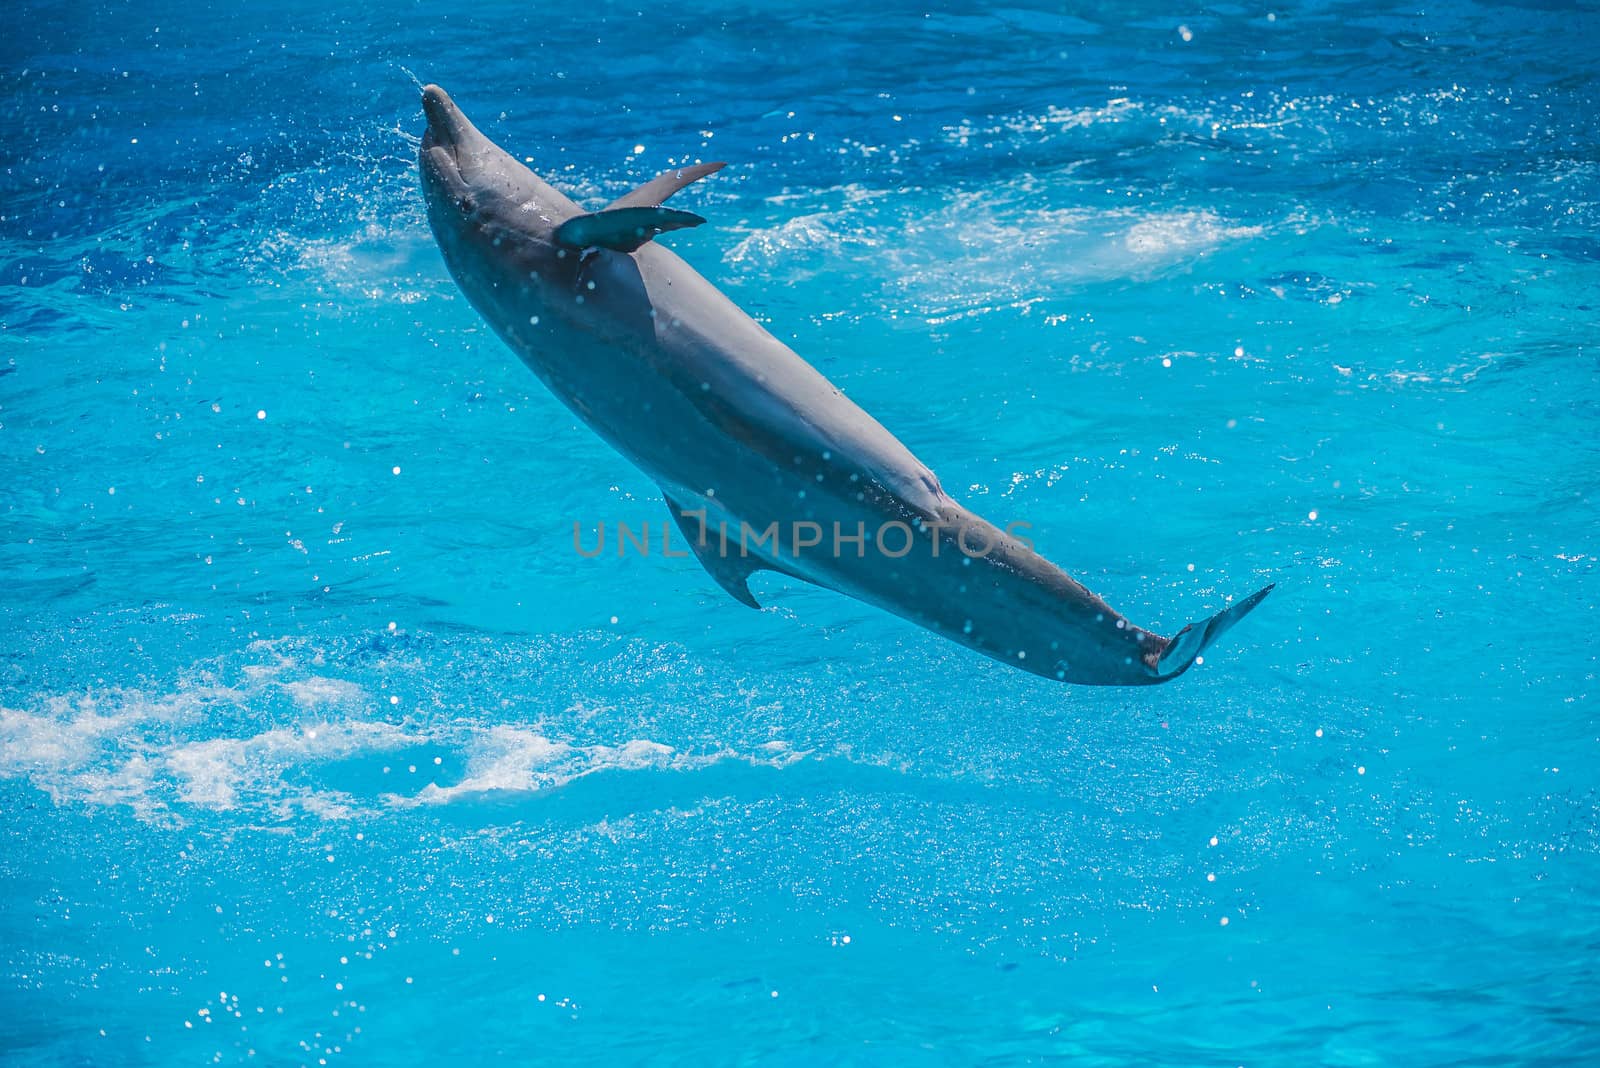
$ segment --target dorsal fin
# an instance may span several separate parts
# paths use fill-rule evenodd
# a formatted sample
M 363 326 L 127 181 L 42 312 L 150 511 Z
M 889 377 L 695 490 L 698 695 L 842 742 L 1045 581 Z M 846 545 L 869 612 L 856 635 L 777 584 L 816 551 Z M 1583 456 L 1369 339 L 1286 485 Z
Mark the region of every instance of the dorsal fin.
M 656 207 L 664 203 L 667 199 L 686 186 L 723 168 L 727 164 L 720 161 L 699 164 L 667 171 L 609 204 L 605 210 L 611 210 L 629 207 Z
M 559 242 L 573 248 L 601 247 L 631 253 L 660 233 L 701 225 L 707 220 L 693 213 L 658 207 L 631 206 L 619 208 L 608 208 L 599 212 L 579 215 L 566 220 L 557 227 L 554 235 Z

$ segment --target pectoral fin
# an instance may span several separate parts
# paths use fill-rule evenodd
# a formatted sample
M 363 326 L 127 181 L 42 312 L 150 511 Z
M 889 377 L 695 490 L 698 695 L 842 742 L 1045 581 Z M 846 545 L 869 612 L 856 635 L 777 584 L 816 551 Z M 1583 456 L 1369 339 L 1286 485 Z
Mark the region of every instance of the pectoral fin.
M 758 610 L 762 607 L 749 590 L 747 582 L 750 575 L 766 565 L 755 558 L 740 555 L 740 546 L 735 541 L 725 552 L 719 532 L 707 529 L 704 510 L 687 510 L 668 495 L 665 502 L 677 525 L 704 568 L 719 585 L 740 602 Z
M 599 212 L 575 216 L 560 224 L 555 231 L 556 240 L 572 248 L 600 247 L 631 253 L 661 233 L 701 225 L 706 221 L 703 217 L 689 212 L 655 206 L 647 207 L 630 206 L 619 208 L 608 208 Z
M 667 199 L 686 186 L 723 168 L 726 164 L 722 162 L 709 162 L 667 171 L 609 204 L 606 210 L 643 206 L 653 207 L 662 205 Z

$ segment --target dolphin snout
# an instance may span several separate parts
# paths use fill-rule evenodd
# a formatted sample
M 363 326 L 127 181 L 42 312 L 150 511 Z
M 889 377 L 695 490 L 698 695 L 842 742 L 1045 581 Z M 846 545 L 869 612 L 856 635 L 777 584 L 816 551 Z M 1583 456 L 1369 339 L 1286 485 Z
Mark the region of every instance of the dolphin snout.
M 453 102 L 445 91 L 437 85 L 431 84 L 424 87 L 422 94 L 422 105 L 430 125 L 447 124 L 451 116 L 457 112 Z
M 468 154 L 483 155 L 487 149 L 492 147 L 445 91 L 436 85 L 430 84 L 423 89 L 421 101 L 427 119 L 424 146 L 446 148 L 459 159 Z
M 472 127 L 446 93 L 435 84 L 424 87 L 421 100 L 427 122 L 420 146 L 419 161 L 425 190 L 454 200 L 465 209 L 467 203 L 462 168 L 464 157 L 471 155 L 461 151 L 463 141 Z
M 445 145 L 453 145 L 457 140 L 464 122 L 464 117 L 445 91 L 436 85 L 430 84 L 424 88 L 421 100 L 430 133 L 435 143 Z

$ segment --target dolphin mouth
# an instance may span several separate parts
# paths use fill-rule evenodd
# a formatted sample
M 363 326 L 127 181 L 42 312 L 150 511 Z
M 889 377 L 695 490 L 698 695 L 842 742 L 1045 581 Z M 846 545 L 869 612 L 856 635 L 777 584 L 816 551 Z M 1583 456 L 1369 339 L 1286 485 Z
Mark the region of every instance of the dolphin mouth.
M 460 153 L 478 132 L 440 86 L 430 84 L 424 88 L 421 100 L 427 123 L 420 146 L 419 157 L 424 176 L 450 194 L 459 196 L 465 185 Z
M 435 182 L 443 183 L 452 187 L 465 185 L 459 164 L 454 152 L 450 147 L 429 143 L 425 140 L 420 150 L 419 157 L 424 175 Z

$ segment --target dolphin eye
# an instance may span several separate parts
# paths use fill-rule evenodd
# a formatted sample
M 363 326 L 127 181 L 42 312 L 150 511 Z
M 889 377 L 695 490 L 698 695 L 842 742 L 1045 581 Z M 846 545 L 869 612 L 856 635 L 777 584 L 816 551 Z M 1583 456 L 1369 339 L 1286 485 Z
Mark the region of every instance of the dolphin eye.
M 465 213 L 472 213 L 476 208 L 476 204 L 473 198 L 468 194 L 463 194 L 458 201 L 458 207 Z

